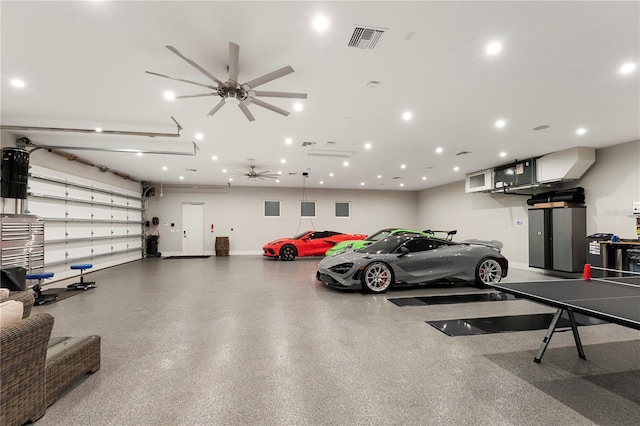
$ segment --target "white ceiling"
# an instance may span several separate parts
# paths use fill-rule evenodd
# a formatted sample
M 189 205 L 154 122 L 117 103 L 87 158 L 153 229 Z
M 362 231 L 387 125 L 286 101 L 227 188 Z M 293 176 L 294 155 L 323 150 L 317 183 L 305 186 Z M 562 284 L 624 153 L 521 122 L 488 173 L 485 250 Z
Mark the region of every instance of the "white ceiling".
M 284 172 L 279 183 L 235 176 L 232 185 L 300 187 L 304 181 L 306 187 L 418 190 L 464 179 L 463 174 L 575 146 L 602 147 L 640 139 L 640 71 L 624 76 L 617 71 L 624 62 L 640 62 L 640 2 L 570 2 L 212 2 L 127 2 L 105 1 L 50 2 L 1 1 L 2 125 L 176 133 L 172 115 L 184 129 L 178 139 L 19 130 L 35 144 L 193 153 L 194 134 L 203 133 L 197 155 L 136 154 L 81 150 L 68 152 L 139 180 L 169 184 L 225 184 L 229 177 L 221 169 L 242 170 L 253 164 L 258 171 Z M 240 45 L 239 81 L 243 83 L 290 64 L 296 72 L 260 86 L 259 90 L 309 93 L 302 112 L 293 112 L 294 99 L 260 98 L 292 113 L 286 117 L 255 105 L 249 106 L 257 121 L 249 122 L 238 107 L 226 105 L 213 116 L 206 115 L 220 99 L 216 96 L 166 101 L 162 92 L 170 90 L 179 95 L 208 92 L 199 86 L 145 74 L 147 70 L 208 84 L 216 84 L 164 47 L 169 44 L 222 80 L 227 81 L 228 42 Z M 347 46 L 356 24 L 387 29 L 373 50 Z M 345 168 L 339 158 L 311 157 L 303 142 L 316 142 L 312 149 L 344 151 L 350 157 Z M 321 12 L 331 21 L 325 33 L 316 32 L 310 22 Z M 485 55 L 485 45 L 492 40 L 503 41 L 503 53 L 494 57 Z M 9 83 L 12 78 L 23 78 L 27 87 L 18 90 Z M 407 109 L 414 113 L 411 122 L 400 117 Z M 496 119 L 508 121 L 503 129 L 494 128 Z M 369 81 L 381 82 L 375 90 L 367 87 Z M 588 130 L 582 137 L 575 133 L 580 126 Z M 551 126 L 546 130 L 531 130 L 540 125 Z

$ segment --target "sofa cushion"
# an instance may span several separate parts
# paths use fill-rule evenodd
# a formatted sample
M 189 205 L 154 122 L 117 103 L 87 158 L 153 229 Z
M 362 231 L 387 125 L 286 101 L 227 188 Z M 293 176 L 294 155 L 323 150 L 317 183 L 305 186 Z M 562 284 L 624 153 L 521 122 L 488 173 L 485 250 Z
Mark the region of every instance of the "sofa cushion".
M 20 321 L 23 316 L 24 306 L 22 302 L 14 300 L 8 300 L 0 303 L 0 328 L 8 327 Z

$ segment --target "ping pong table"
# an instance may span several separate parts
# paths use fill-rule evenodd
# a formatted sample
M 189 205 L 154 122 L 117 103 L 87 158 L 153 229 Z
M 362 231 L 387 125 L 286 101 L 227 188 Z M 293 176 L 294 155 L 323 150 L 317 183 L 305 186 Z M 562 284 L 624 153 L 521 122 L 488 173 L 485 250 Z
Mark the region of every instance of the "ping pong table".
M 594 278 L 590 280 L 578 279 L 570 279 L 530 282 L 497 283 L 491 285 L 495 289 L 543 304 L 558 308 L 551 322 L 534 361 L 540 363 L 543 355 L 556 329 L 558 321 L 565 311 L 570 322 L 579 357 L 586 360 L 574 316 L 574 312 L 606 321 L 640 330 L 640 276 L 624 277 Z

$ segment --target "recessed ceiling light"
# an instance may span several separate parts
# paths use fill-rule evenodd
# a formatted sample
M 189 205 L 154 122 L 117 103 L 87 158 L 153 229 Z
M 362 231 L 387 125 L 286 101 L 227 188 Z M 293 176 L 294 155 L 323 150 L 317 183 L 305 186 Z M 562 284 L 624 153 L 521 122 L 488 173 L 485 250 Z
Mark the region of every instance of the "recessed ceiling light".
M 435 151 L 436 153 L 441 154 L 443 152 L 443 148 L 439 147 L 437 147 Z
M 293 105 L 293 109 L 296 111 L 302 111 L 304 107 L 302 103 L 301 103 L 298 102 Z
M 163 95 L 166 100 L 174 100 L 175 98 L 175 93 L 174 93 L 170 91 L 165 91 Z
M 361 182 L 360 185 L 363 186 L 365 185 L 365 182 Z
M 102 132 L 102 129 L 98 127 L 98 128 L 95 129 L 95 132 L 100 133 Z
M 179 176 L 180 181 L 181 180 L 184 180 L 184 176 Z
M 579 128 L 576 130 L 576 134 L 579 135 L 583 135 L 585 134 L 587 130 L 584 128 Z
M 635 71 L 637 67 L 636 63 L 629 62 L 624 64 L 619 68 L 619 72 L 622 74 L 630 74 Z
M 406 164 L 401 164 L 400 168 L 402 169 L 406 169 Z
M 202 133 L 197 133 L 196 132 L 195 137 L 198 140 L 202 140 L 203 138 L 204 137 Z
M 282 175 L 282 171 L 278 171 L 277 173 L 278 175 Z
M 163 171 L 167 171 L 168 169 L 168 167 L 167 166 L 163 166 L 162 169 Z
M 229 182 L 233 181 L 233 178 L 230 177 L 228 180 L 229 180 Z
M 382 175 L 377 175 L 377 178 L 380 179 L 382 178 Z
M 222 169 L 222 173 L 227 173 L 227 169 Z
M 459 172 L 459 168 L 457 165 L 456 168 L 455 166 L 453 170 L 457 172 L 458 170 Z
M 291 145 L 293 141 L 292 140 L 291 138 L 287 138 L 286 137 L 285 142 L 287 145 Z
M 402 114 L 402 118 L 406 121 L 411 120 L 413 115 L 412 114 L 410 111 L 407 111 Z
M 313 27 L 318 31 L 325 31 L 327 30 L 329 25 L 329 21 L 327 17 L 323 15 L 319 15 L 314 18 L 313 23 Z
M 428 177 L 424 176 L 422 178 L 423 181 L 427 180 L 427 178 Z
M 348 161 L 344 161 L 343 164 L 343 166 L 347 167 L 348 165 L 349 167 L 349 162 Z
M 278 179 L 276 179 L 275 182 L 278 183 L 281 181 Z
M 218 157 L 215 155 L 214 155 L 211 157 L 213 161 L 218 160 Z
M 506 152 L 500 152 L 499 156 L 502 157 L 506 157 L 507 153 L 506 155 Z
M 283 158 L 279 161 L 283 164 L 286 164 L 286 159 Z
M 324 183 L 321 179 L 321 181 L 319 181 L 319 184 L 322 185 Z
M 334 175 L 334 173 L 332 172 L 328 174 L 330 175 L 328 176 L 333 177 Z
M 138 152 L 136 155 L 139 157 L 142 157 L 143 155 L 143 153 L 142 152 Z
M 495 122 L 495 127 L 500 128 L 504 128 L 506 125 L 506 121 L 502 119 L 500 119 Z
M 400 183 L 399 185 L 400 187 L 404 187 L 404 183 Z
M 487 44 L 485 51 L 488 55 L 496 55 L 502 51 L 502 43 L 498 41 L 494 41 Z
M 372 144 L 367 142 L 366 144 L 365 142 L 364 148 L 368 150 L 372 148 Z
M 25 87 L 25 83 L 23 80 L 19 79 L 12 79 L 11 82 L 12 85 L 17 88 L 23 88 Z

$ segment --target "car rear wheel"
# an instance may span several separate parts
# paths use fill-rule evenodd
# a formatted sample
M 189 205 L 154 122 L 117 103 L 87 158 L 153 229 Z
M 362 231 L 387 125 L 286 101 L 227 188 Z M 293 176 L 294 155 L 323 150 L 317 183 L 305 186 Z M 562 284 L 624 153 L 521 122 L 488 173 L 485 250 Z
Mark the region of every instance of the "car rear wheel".
M 297 251 L 295 247 L 291 245 L 285 245 L 280 251 L 280 258 L 284 261 L 292 261 L 296 258 L 297 254 Z
M 479 262 L 476 268 L 476 283 L 481 286 L 485 286 L 500 282 L 502 275 L 502 268 L 499 263 L 495 259 L 491 258 L 485 258 Z
M 387 290 L 391 285 L 393 281 L 393 272 L 389 266 L 383 263 L 375 262 L 366 267 L 363 272 L 361 280 L 362 280 L 363 289 L 368 292 L 375 293 L 381 293 Z

